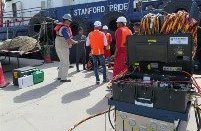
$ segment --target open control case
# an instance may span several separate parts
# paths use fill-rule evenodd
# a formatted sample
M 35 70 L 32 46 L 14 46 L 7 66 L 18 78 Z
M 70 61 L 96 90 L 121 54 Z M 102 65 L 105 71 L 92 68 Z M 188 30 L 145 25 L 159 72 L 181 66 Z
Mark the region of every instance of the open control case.
M 185 113 L 187 106 L 190 101 L 190 97 L 192 86 L 191 82 L 192 66 L 192 37 L 187 34 L 176 34 L 174 35 L 137 35 L 139 36 L 132 35 L 127 38 L 127 62 L 129 70 L 126 75 L 112 82 L 112 92 L 114 100 L 123 102 L 132 103 L 138 105 L 142 105 L 151 107 L 161 109 L 178 112 Z

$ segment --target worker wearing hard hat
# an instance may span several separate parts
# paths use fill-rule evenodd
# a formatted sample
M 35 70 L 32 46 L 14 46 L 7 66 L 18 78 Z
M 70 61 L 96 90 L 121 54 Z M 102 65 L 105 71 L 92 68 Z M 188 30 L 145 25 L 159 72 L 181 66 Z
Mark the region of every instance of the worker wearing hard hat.
M 102 26 L 101 22 L 99 21 L 95 21 L 94 24 L 94 30 L 90 32 L 87 38 L 86 45 L 86 46 L 90 46 L 91 48 L 91 52 L 93 60 L 93 66 L 94 72 L 96 79 L 96 84 L 100 84 L 100 79 L 98 73 L 98 62 L 99 60 L 101 67 L 102 65 L 103 71 L 103 82 L 107 82 L 106 69 L 104 54 L 104 47 L 108 45 L 106 37 L 104 33 L 100 31 L 100 30 Z
M 125 17 L 122 16 L 118 18 L 116 22 L 117 22 L 117 28 L 118 28 L 115 33 L 116 44 L 116 48 L 114 56 L 115 60 L 114 62 L 113 77 L 115 77 L 126 70 L 127 70 L 126 61 L 127 57 L 126 48 L 126 40 L 127 36 L 132 35 L 132 33 L 130 29 L 126 26 L 127 20 Z
M 111 55 L 110 46 L 112 42 L 112 37 L 110 33 L 108 31 L 108 26 L 105 25 L 105 27 L 104 25 L 102 29 L 106 36 L 106 37 L 108 44 L 105 48 L 104 54 L 105 58 L 109 58 Z
M 62 17 L 63 19 L 63 23 L 59 23 L 54 29 L 56 32 L 55 46 L 56 50 L 58 56 L 60 61 L 58 75 L 58 80 L 60 80 L 62 82 L 71 82 L 71 80 L 67 79 L 68 75 L 68 71 L 70 63 L 69 60 L 69 47 L 70 49 L 72 45 L 78 43 L 78 42 L 72 39 L 72 32 L 70 27 L 69 27 L 72 21 L 72 18 L 70 14 L 66 14 Z

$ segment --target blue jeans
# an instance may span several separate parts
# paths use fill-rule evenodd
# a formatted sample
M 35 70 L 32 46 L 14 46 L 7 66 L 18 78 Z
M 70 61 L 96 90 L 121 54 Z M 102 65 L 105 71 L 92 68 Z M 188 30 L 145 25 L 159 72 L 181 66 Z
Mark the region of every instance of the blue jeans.
M 98 71 L 98 63 L 100 62 L 101 67 L 102 65 L 103 71 L 103 80 L 106 80 L 107 79 L 106 74 L 106 70 L 105 59 L 103 55 L 99 55 L 95 56 L 97 55 L 92 55 L 93 61 L 94 72 L 96 79 L 96 81 L 100 81 Z

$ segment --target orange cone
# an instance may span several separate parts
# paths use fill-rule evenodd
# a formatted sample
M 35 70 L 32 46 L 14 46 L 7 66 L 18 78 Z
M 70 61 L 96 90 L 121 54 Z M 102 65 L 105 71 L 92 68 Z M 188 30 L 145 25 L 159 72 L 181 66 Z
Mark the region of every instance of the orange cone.
M 3 71 L 2 66 L 0 61 L 0 88 L 2 88 L 6 87 L 9 83 L 6 82 Z

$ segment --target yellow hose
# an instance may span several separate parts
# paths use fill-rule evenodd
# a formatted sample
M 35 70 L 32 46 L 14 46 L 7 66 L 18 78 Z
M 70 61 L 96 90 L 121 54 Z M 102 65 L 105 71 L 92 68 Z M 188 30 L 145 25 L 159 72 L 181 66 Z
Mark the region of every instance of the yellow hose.
M 109 110 L 109 109 L 105 111 L 104 112 L 93 115 L 86 118 L 77 123 L 67 131 L 72 131 L 77 127 L 88 120 L 89 120 L 96 117 L 104 114 L 109 112 L 110 111 L 115 110 L 113 109 Z

